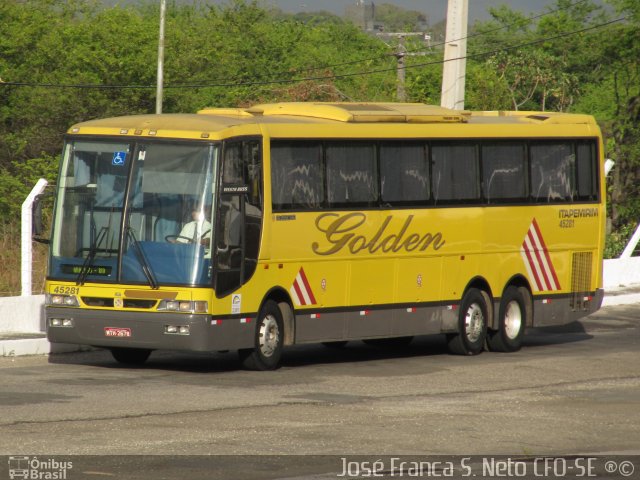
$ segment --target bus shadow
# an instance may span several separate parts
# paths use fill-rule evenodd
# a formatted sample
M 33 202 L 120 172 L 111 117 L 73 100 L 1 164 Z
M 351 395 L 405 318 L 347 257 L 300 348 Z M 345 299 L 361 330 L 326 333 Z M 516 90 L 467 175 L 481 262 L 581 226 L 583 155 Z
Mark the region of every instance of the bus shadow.
M 523 343 L 523 347 L 529 347 L 559 345 L 587 341 L 593 339 L 593 335 L 587 332 L 582 322 L 576 321 L 565 325 L 531 328 L 526 331 Z
M 408 345 L 370 345 L 358 340 L 350 341 L 343 347 L 338 348 L 319 344 L 297 346 L 291 347 L 284 352 L 282 366 L 299 367 L 311 365 L 371 362 L 379 360 L 405 359 L 419 357 L 440 356 L 447 353 L 446 339 L 443 335 L 416 336 Z
M 387 346 L 383 347 L 368 345 L 361 341 L 352 341 L 341 348 L 334 348 L 319 344 L 305 344 L 286 347 L 283 354 L 281 363 L 283 367 L 298 367 L 315 365 L 342 364 L 383 360 L 442 355 L 447 352 L 444 336 L 435 335 L 423 337 L 417 337 L 408 345 L 400 347 Z M 48 363 L 57 364 L 87 366 L 116 370 L 156 370 L 197 373 L 222 373 L 243 370 L 236 351 L 207 353 L 171 351 L 154 351 L 145 364 L 139 366 L 118 364 L 107 349 L 96 349 L 90 351 L 50 355 Z
M 286 347 L 283 353 L 281 365 L 288 368 L 370 362 L 376 362 L 380 360 L 408 359 L 420 357 L 435 357 L 450 358 L 445 335 L 416 336 L 408 345 L 369 345 L 361 341 L 351 341 L 341 347 L 309 344 Z M 96 349 L 91 351 L 49 355 L 49 363 L 55 364 L 82 365 L 115 370 L 187 372 L 192 373 L 220 373 L 242 371 L 242 366 L 235 351 L 210 353 L 167 351 L 155 351 L 143 366 L 122 365 L 116 362 L 108 350 Z M 523 350 L 588 341 L 595 337 L 587 332 L 580 321 L 561 326 L 534 328 L 527 330 L 523 343 Z M 500 353 L 484 352 L 481 357 L 499 358 Z

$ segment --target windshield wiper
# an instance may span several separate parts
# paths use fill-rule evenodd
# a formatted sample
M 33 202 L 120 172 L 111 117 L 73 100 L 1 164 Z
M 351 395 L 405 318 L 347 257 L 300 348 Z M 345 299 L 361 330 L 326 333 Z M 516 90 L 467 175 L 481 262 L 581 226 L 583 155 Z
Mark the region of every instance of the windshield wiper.
M 86 258 L 76 279 L 76 285 L 80 286 L 84 284 L 90 272 L 97 252 L 104 239 L 106 238 L 108 233 L 111 229 L 112 219 L 114 211 L 113 206 L 110 211 L 107 225 L 102 227 L 101 228 L 97 236 L 94 236 L 95 228 L 95 223 L 93 217 L 93 205 L 91 208 L 91 217 L 90 234 L 92 238 L 91 244 L 87 258 Z
M 76 279 L 76 285 L 80 286 L 84 284 L 93 264 L 97 251 L 101 244 L 104 239 L 105 239 L 110 228 L 109 226 L 103 226 L 100 230 L 95 241 L 91 244 L 88 256 L 83 263 L 80 271 Z
M 142 266 L 142 270 L 150 285 L 154 289 L 158 289 L 159 285 L 156 279 L 150 264 L 146 258 L 142 249 L 139 244 L 139 242 L 135 236 L 134 230 L 129 226 L 125 227 L 127 237 L 131 238 L 134 248 L 135 252 L 139 262 Z

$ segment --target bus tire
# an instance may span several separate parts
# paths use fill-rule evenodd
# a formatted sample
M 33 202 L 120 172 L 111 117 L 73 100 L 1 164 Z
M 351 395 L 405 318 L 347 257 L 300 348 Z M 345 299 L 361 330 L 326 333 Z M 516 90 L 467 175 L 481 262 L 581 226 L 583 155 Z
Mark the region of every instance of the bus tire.
M 496 352 L 513 352 L 518 351 L 521 347 L 527 319 L 526 316 L 526 302 L 522 290 L 514 286 L 509 286 L 505 291 L 500 302 L 499 313 L 499 320 L 498 329 L 489 331 L 487 342 L 489 349 Z
M 118 363 L 126 365 L 143 365 L 149 357 L 151 353 L 151 350 L 147 349 L 129 348 L 115 347 L 110 349 L 111 353 L 113 357 Z
M 447 335 L 449 351 L 454 354 L 461 355 L 476 355 L 482 352 L 485 343 L 488 323 L 488 310 L 484 295 L 479 289 L 471 288 L 465 293 L 460 304 L 458 323 L 458 333 Z
M 277 369 L 280 365 L 280 360 L 283 348 L 284 337 L 283 316 L 278 304 L 272 300 L 267 300 L 263 305 L 258 315 L 256 323 L 255 340 L 255 347 L 251 349 L 239 350 L 239 357 L 244 367 L 250 370 L 256 370 L 261 371 Z

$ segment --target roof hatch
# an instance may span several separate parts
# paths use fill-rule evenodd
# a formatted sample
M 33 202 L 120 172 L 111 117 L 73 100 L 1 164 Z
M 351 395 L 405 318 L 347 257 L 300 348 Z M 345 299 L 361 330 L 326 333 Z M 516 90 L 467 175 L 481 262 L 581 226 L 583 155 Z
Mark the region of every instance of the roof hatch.
M 453 110 L 441 107 L 416 103 L 319 103 L 292 103 L 263 104 L 244 109 L 233 110 L 234 115 L 273 116 L 288 116 L 313 118 L 353 123 L 460 123 L 465 122 L 469 112 Z M 217 115 L 228 115 L 232 113 L 230 109 L 208 109 L 198 112 L 202 114 Z

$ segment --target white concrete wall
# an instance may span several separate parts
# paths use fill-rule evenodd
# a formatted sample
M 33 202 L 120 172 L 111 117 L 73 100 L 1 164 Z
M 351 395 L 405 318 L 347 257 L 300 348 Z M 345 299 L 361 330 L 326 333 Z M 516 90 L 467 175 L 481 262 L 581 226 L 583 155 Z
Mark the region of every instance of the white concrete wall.
M 6 297 L 0 297 L 0 357 L 9 357 L 25 355 L 37 355 L 92 350 L 88 346 L 51 343 L 45 338 L 44 295 L 34 295 L 36 296 Z
M 614 288 L 627 287 L 633 285 L 640 284 L 640 257 L 627 257 L 629 258 L 605 259 L 603 269 L 603 285 L 605 290 Z
M 44 295 L 35 295 L 33 296 L 9 297 L 0 297 L 0 332 L 14 332 L 33 333 L 45 331 L 44 307 Z

